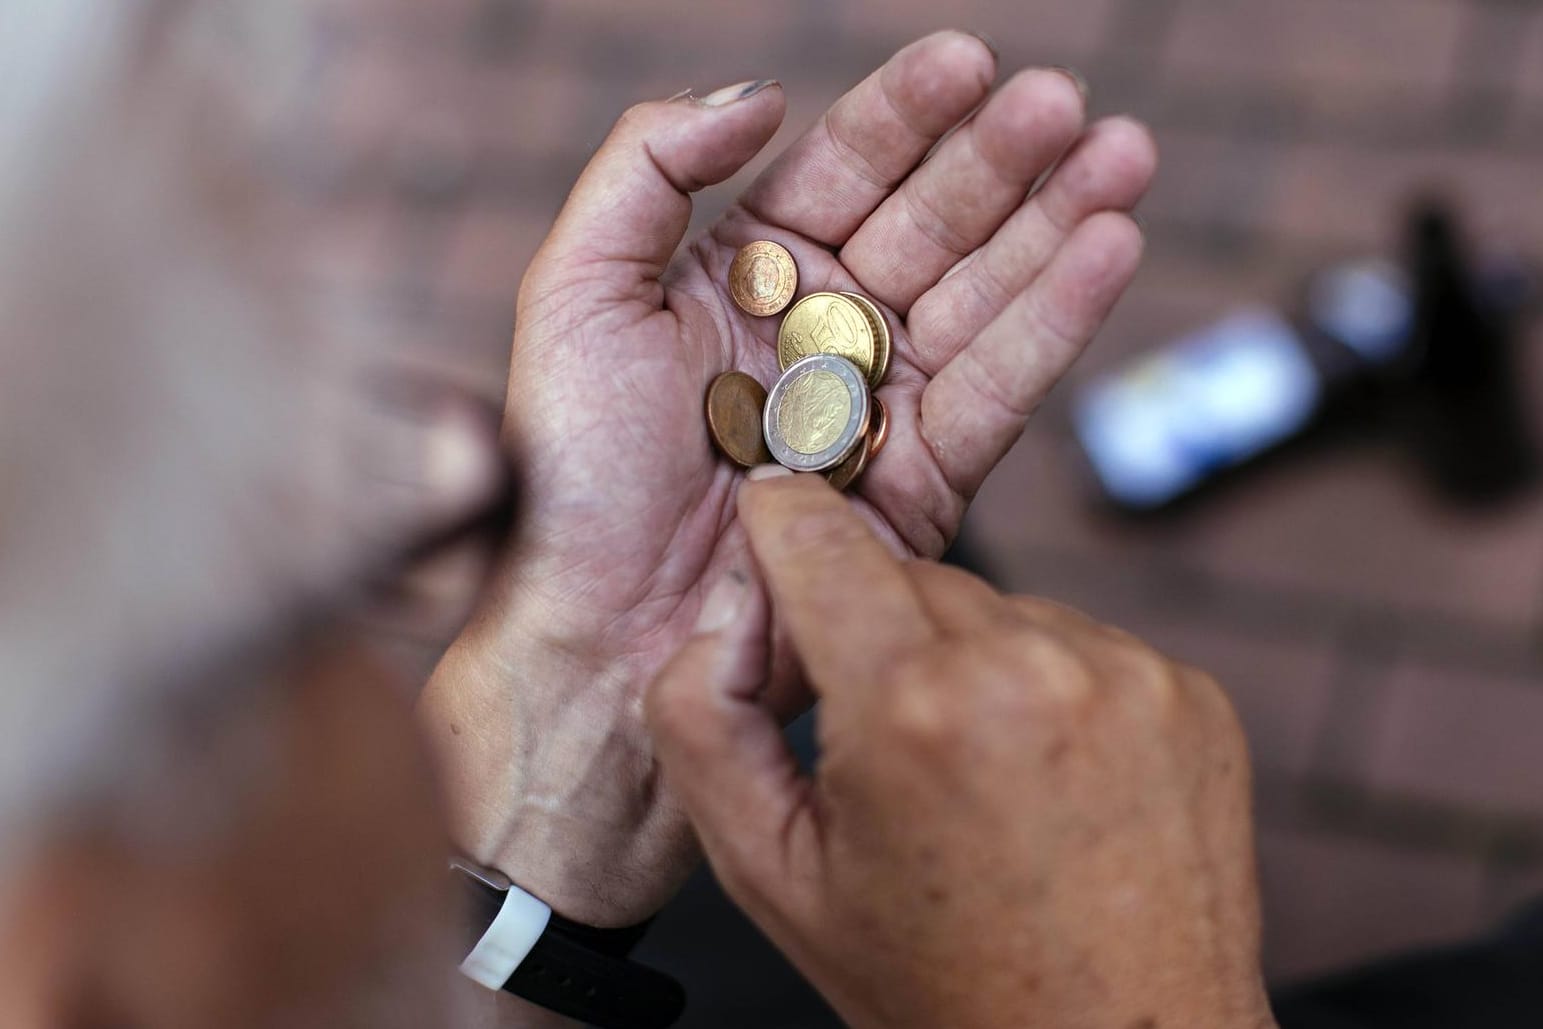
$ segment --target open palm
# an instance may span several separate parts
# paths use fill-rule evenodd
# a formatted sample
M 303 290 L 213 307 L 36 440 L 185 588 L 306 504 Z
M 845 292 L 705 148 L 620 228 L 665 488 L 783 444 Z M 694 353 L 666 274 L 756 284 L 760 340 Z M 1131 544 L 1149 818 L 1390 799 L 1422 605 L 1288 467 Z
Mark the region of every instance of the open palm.
M 690 193 L 730 177 L 766 145 L 785 113 L 781 88 L 765 82 L 630 110 L 586 171 L 522 284 L 507 411 L 508 436 L 520 463 L 527 502 L 520 540 L 489 604 L 438 674 L 425 706 L 484 726 L 474 741 L 449 743 L 451 775 L 478 800 L 460 817 L 462 842 L 521 881 L 543 883 L 580 917 L 621 920 L 656 908 L 675 873 L 640 874 L 682 850 L 683 820 L 659 792 L 637 703 L 647 683 L 690 633 L 711 587 L 724 576 L 750 574 L 751 561 L 735 518 L 735 490 L 743 473 L 713 451 L 702 407 L 709 382 L 726 369 L 746 370 L 768 386 L 776 379 L 776 319 L 745 316 L 728 297 L 727 269 L 739 247 L 758 238 L 782 242 L 798 261 L 801 295 L 820 290 L 861 291 L 883 307 L 895 336 L 891 373 L 879 392 L 891 414 L 890 442 L 852 494 L 884 536 L 909 555 L 940 556 L 982 480 L 1020 434 L 1027 416 L 1090 338 L 1134 273 L 1141 234 L 1125 214 L 1147 187 L 1156 158 L 1144 128 L 1119 118 L 1084 127 L 1083 99 L 1073 79 L 1056 71 L 1021 72 L 989 98 L 996 58 L 977 37 L 944 32 L 909 46 L 839 101 L 805 136 L 781 155 L 702 239 L 676 253 L 690 218 Z M 531 851 L 558 841 L 585 854 L 560 883 L 528 865 Z M 783 654 L 773 677 L 785 697 L 796 684 Z M 556 827 L 535 810 L 563 812 Z M 481 682 L 480 692 L 447 683 Z

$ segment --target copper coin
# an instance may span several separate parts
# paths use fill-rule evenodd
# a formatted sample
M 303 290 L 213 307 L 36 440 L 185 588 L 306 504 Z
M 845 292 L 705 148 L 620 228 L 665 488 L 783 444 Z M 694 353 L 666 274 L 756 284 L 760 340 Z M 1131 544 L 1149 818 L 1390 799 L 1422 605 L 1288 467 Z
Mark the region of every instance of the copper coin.
M 772 457 L 764 439 L 762 419 L 767 393 L 757 380 L 744 372 L 730 371 L 716 377 L 709 387 L 706 403 L 706 416 L 710 434 L 716 447 L 735 464 L 748 468 L 772 462 Z
M 843 492 L 850 488 L 862 474 L 871 459 L 873 450 L 871 435 L 843 462 L 827 474 L 827 480 L 834 489 Z
M 886 444 L 889 431 L 889 421 L 887 407 L 876 395 L 873 399 L 875 405 L 872 425 L 870 429 L 869 460 L 874 459 Z
M 786 308 L 797 291 L 798 275 L 793 257 L 787 249 L 772 241 L 757 241 L 747 245 L 738 252 L 729 270 L 730 293 L 738 307 L 749 314 L 759 317 L 775 315 Z

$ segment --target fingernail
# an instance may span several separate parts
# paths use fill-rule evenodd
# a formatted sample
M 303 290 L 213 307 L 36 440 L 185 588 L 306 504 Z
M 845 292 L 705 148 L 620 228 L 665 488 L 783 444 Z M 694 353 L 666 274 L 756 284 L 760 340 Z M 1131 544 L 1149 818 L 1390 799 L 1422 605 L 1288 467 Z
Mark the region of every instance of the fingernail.
M 749 578 L 740 571 L 730 570 L 711 589 L 705 599 L 694 629 L 696 634 L 703 635 L 721 631 L 733 623 L 744 604 Z
M 1089 84 L 1083 75 L 1075 69 L 1065 66 L 1051 66 L 1049 70 L 1059 73 L 1071 80 L 1077 89 L 1085 104 L 1091 100 L 1091 92 Z
M 667 104 L 685 99 L 692 98 L 693 92 L 693 88 L 689 87 L 673 95 L 666 100 Z
M 717 90 L 698 101 L 702 106 L 713 107 L 723 106 L 755 95 L 769 87 L 778 84 L 776 79 L 764 79 L 742 83 Z
M 985 45 L 992 55 L 994 60 L 1000 60 L 1000 50 L 989 35 L 981 31 L 971 30 L 967 30 L 968 34 L 978 39 Z
M 792 471 L 784 466 L 776 464 L 767 464 L 755 467 L 748 472 L 747 479 L 751 481 L 758 481 L 792 475 Z

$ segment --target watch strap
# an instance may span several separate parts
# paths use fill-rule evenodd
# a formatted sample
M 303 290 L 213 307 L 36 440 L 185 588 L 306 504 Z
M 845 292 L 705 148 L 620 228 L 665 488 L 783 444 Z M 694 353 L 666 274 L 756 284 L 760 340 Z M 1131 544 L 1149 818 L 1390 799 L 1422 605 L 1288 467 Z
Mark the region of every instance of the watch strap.
M 472 927 L 471 951 L 461 966 L 462 972 L 488 988 L 503 989 L 541 1007 L 603 1029 L 665 1029 L 678 1019 L 685 1006 L 685 990 L 670 976 L 626 959 L 646 931 L 649 923 L 619 928 L 598 928 L 578 923 L 551 912 L 543 902 L 497 875 L 456 860 L 453 864 L 467 893 Z

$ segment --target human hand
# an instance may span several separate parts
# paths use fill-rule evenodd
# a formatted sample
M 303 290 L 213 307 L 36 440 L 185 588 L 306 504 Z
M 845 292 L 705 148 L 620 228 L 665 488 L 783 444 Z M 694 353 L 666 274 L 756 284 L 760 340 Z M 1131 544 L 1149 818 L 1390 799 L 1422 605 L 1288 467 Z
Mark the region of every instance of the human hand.
M 1002 596 L 971 575 L 929 562 L 897 560 L 838 494 L 812 476 L 749 482 L 740 492 L 739 512 L 777 612 L 821 701 L 819 766 L 812 780 L 801 775 L 763 698 L 768 603 L 752 584 L 727 597 L 713 627 L 690 640 L 648 693 L 648 712 L 667 783 L 687 809 L 717 874 L 731 895 L 854 1026 L 1248 1028 L 1272 1025 L 1260 978 L 1248 758 L 1241 730 L 1220 688 L 1204 674 L 1171 662 L 1133 638 L 1050 602 Z
M 500 868 L 568 916 L 610 925 L 655 912 L 677 885 L 695 845 L 677 807 L 661 792 L 640 708 L 644 687 L 691 632 L 712 586 L 750 565 L 733 498 L 742 473 L 714 453 L 704 429 L 703 398 L 712 378 L 730 368 L 774 380 L 776 320 L 745 317 L 727 295 L 727 268 L 740 245 L 762 237 L 784 243 L 799 262 L 800 291 L 861 290 L 885 308 L 895 333 L 891 374 L 880 392 L 891 415 L 890 443 L 854 491 L 855 506 L 897 551 L 937 557 L 954 535 L 969 498 L 1020 432 L 1029 413 L 1087 342 L 1134 273 L 1142 241 L 1125 213 L 1146 189 L 1156 158 L 1145 128 L 1118 118 L 1084 129 L 1084 102 L 1073 79 L 1056 71 L 1023 71 L 985 102 L 996 72 L 994 56 L 977 37 L 944 32 L 909 46 L 837 103 L 802 139 L 778 158 L 704 238 L 677 254 L 696 190 L 731 177 L 769 141 L 785 113 L 781 88 L 765 82 L 630 110 L 590 164 L 522 283 L 507 405 L 507 438 L 519 456 L 527 503 L 521 535 L 481 615 L 457 643 L 426 692 L 422 712 L 449 784 L 456 838 L 477 860 Z M 794 665 L 779 654 L 771 688 L 778 710 L 791 714 L 803 697 Z M 1029 187 L 1061 159 L 1040 190 Z

